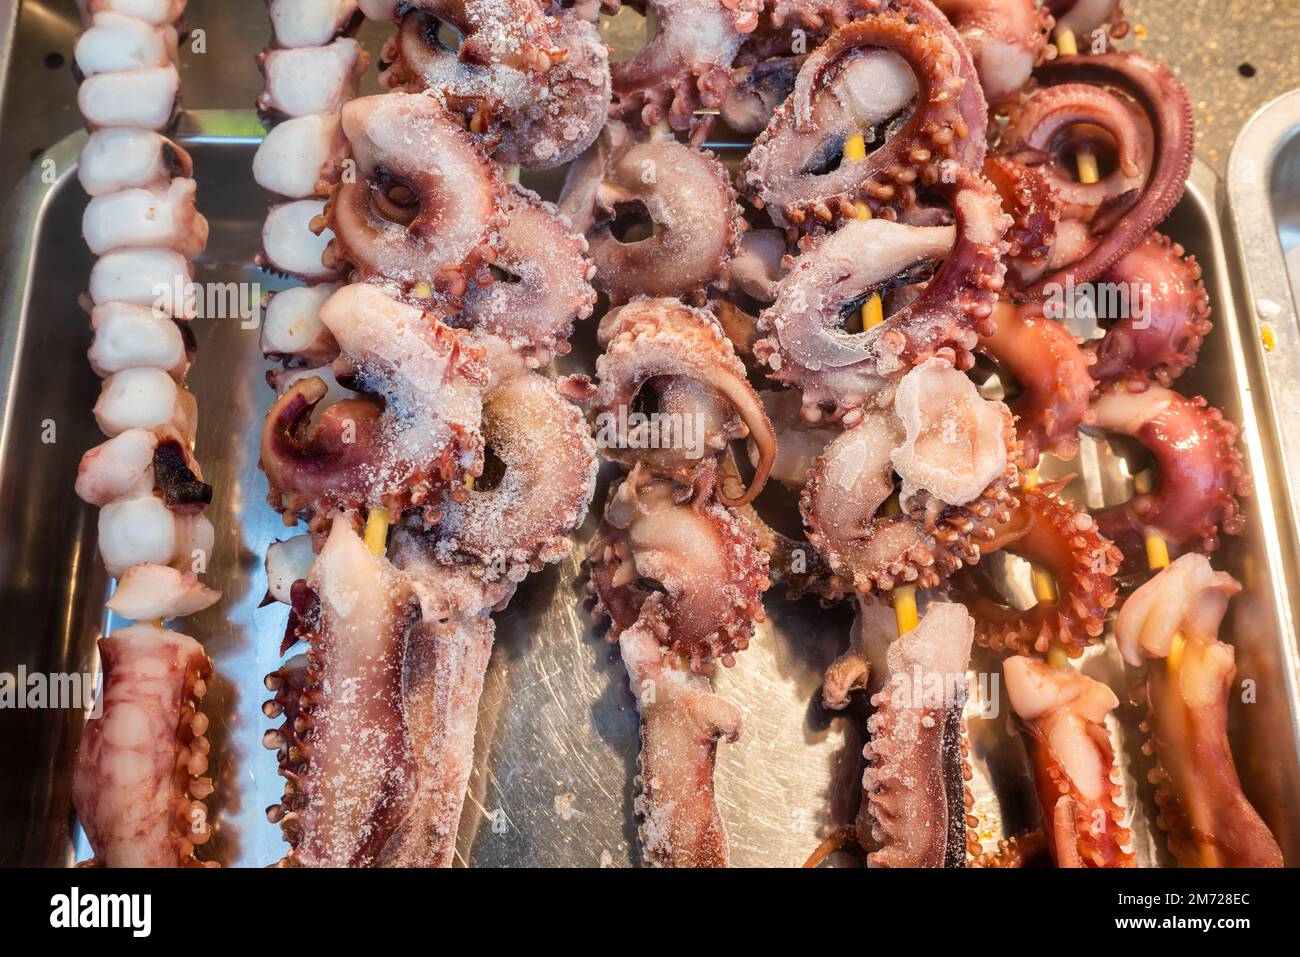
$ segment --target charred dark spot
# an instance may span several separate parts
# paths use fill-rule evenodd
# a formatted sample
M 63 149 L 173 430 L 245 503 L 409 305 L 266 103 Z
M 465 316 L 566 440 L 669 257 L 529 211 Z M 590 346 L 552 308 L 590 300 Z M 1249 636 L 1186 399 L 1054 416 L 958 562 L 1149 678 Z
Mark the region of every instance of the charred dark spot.
M 1238 70 L 1239 74 L 1245 78 L 1252 78 L 1257 75 L 1257 70 L 1250 62 L 1246 62 L 1239 65 Z
M 156 488 L 161 491 L 169 508 L 210 504 L 212 497 L 212 487 L 198 479 L 189 467 L 184 450 L 176 440 L 167 440 L 159 443 L 154 452 L 153 463 Z

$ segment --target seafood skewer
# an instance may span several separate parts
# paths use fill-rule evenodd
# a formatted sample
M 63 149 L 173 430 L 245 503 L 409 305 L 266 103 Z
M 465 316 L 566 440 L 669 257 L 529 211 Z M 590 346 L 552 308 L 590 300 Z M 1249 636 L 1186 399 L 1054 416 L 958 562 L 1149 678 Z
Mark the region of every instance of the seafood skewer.
M 197 640 L 161 627 L 163 621 L 194 614 L 216 603 L 220 594 L 198 581 L 210 559 L 215 531 L 203 512 L 212 495 L 193 453 L 198 409 L 184 382 L 196 349 L 187 323 L 194 318 L 193 259 L 205 249 L 209 225 L 195 207 L 196 186 L 190 154 L 164 135 L 175 119 L 179 89 L 178 38 L 185 2 L 145 5 L 105 0 L 84 11 L 86 29 L 77 39 L 75 61 L 80 80 L 78 104 L 91 134 L 81 154 L 78 177 L 91 198 L 83 218 L 83 235 L 96 260 L 84 300 L 95 334 L 87 357 L 104 381 L 94 417 L 108 440 L 82 456 L 75 489 L 84 502 L 99 507 L 99 549 L 106 568 L 119 582 L 107 608 L 140 624 L 121 628 L 97 642 L 103 667 L 102 714 L 87 721 L 77 753 L 72 797 L 98 866 L 203 866 L 195 851 L 213 836 L 203 801 L 210 795 L 208 720 L 199 707 L 212 677 L 212 663 Z

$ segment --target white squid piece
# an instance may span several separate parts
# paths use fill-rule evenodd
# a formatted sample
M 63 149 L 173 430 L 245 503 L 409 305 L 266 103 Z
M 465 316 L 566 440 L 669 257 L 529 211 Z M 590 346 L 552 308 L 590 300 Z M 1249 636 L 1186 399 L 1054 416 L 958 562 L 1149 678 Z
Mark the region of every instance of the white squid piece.
M 365 66 L 367 58 L 361 46 L 352 38 L 340 38 L 326 46 L 271 50 L 264 55 L 263 68 L 267 79 L 257 104 L 263 111 L 279 113 L 291 118 L 320 113 L 337 113 L 346 101 L 356 96 L 359 77 Z
M 335 160 L 343 154 L 345 145 L 339 131 L 339 116 L 334 113 L 317 113 L 290 119 L 274 127 L 259 146 L 253 161 L 254 179 L 263 189 L 293 199 L 300 199 L 318 195 L 318 185 L 331 171 Z
M 112 127 L 133 127 L 159 131 L 171 123 L 179 90 L 179 75 L 175 65 L 160 67 L 148 67 L 112 73 L 100 73 L 85 79 L 78 88 L 78 107 L 90 129 Z
M 188 366 L 187 352 L 183 336 L 175 321 L 147 306 L 111 301 L 94 307 L 90 316 L 94 335 L 88 355 L 93 370 L 103 378 L 130 368 L 152 367 L 163 370 L 174 378 L 181 378 Z
M 198 256 L 206 246 L 208 235 L 207 219 L 197 212 L 195 201 L 197 185 L 193 179 L 174 179 L 167 188 L 129 189 L 93 198 L 83 214 L 83 235 L 93 254 L 99 255 L 124 247 L 164 247 L 173 249 L 188 257 Z
M 129 368 L 104 379 L 99 398 L 94 407 L 94 415 L 102 431 L 111 438 L 130 428 L 155 429 L 172 426 L 185 436 L 194 436 L 196 427 L 197 405 L 192 395 L 163 370 L 154 368 Z

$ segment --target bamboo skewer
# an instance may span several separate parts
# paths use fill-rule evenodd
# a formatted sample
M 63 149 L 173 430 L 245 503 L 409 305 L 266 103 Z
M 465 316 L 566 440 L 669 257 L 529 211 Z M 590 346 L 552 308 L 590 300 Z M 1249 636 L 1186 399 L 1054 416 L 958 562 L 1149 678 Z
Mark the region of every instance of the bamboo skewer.
M 916 589 L 914 585 L 902 585 L 892 591 L 892 600 L 898 631 L 901 636 L 917 627 L 919 620 L 916 598 Z M 882 299 L 878 294 L 873 294 L 862 307 L 860 312 L 862 329 L 866 330 L 881 324 L 884 320 Z M 849 163 L 861 162 L 866 156 L 865 141 L 863 135 L 853 135 L 846 141 L 843 152 L 843 159 Z M 855 203 L 855 216 L 860 221 L 869 221 L 872 217 L 871 211 L 865 202 L 860 200 Z M 886 503 L 886 513 L 894 516 L 902 511 L 896 494 Z

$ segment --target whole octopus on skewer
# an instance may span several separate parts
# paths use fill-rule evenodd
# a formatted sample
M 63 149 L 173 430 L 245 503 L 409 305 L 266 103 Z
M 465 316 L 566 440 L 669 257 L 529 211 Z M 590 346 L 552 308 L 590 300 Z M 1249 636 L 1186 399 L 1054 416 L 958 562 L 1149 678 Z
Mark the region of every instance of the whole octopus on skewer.
M 321 199 L 285 246 L 319 262 L 300 276 L 329 282 L 276 295 L 268 306 L 262 349 L 285 366 L 269 376 L 278 396 L 264 423 L 261 458 L 272 503 L 290 523 L 306 518 L 309 533 L 272 546 L 267 558 L 270 596 L 291 605 L 283 651 L 304 640 L 309 648 L 268 677 L 267 716 L 285 719 L 264 741 L 279 753 L 285 796 L 268 810 L 292 847 L 282 864 L 296 866 L 450 866 L 472 760 L 479 698 L 493 642 L 492 611 L 503 608 L 527 573 L 565 557 L 593 493 L 597 459 L 580 411 L 539 368 L 567 349 L 573 321 L 590 313 L 595 300 L 585 242 L 551 204 L 506 179 L 488 149 L 538 168 L 567 159 L 564 151 L 586 147 L 570 120 L 588 114 L 586 83 L 599 86 L 605 59 L 578 47 L 588 36 L 563 18 L 574 43 L 549 55 L 528 37 L 554 22 L 533 4 L 485 6 L 367 4 L 362 12 L 401 20 L 405 58 L 387 74 L 398 92 L 344 102 L 337 118 L 314 121 L 305 131 L 317 148 L 297 163 L 297 182 Z M 482 70 L 499 78 L 510 71 L 548 88 L 556 113 L 530 114 L 518 104 L 465 106 L 472 93 L 486 91 Z M 425 13 L 463 28 L 462 67 L 418 60 L 410 23 Z M 332 690 L 354 681 L 365 693 L 341 696 Z M 287 271 L 267 250 L 265 264 Z M 358 760 L 356 741 L 373 743 Z M 447 83 L 432 89 L 437 69 Z
M 77 496 L 99 509 L 99 553 L 117 586 L 106 607 L 135 625 L 120 627 L 97 642 L 104 676 L 98 715 L 87 721 L 78 749 L 72 785 L 73 803 L 94 855 L 87 865 L 110 867 L 216 866 L 198 855 L 214 834 L 205 801 L 215 790 L 209 770 L 208 718 L 200 708 L 213 674 L 212 662 L 198 640 L 161 626 L 164 621 L 195 614 L 216 603 L 221 594 L 199 581 L 212 553 L 215 531 L 203 512 L 213 497 L 194 454 L 198 407 L 185 382 L 197 348 L 188 324 L 195 317 L 192 261 L 208 243 L 208 221 L 196 210 L 196 185 L 191 155 L 165 135 L 175 117 L 179 90 L 178 39 L 184 0 L 132 3 L 98 0 L 82 7 L 86 29 L 77 39 L 74 58 L 79 83 L 78 104 L 91 134 L 81 154 L 77 174 L 90 199 L 82 220 L 83 235 L 96 260 L 84 300 L 94 333 L 87 358 L 104 383 L 93 413 L 107 440 L 83 455 L 76 480 Z
M 753 500 L 765 481 L 777 451 L 771 425 L 742 365 L 712 314 L 674 299 L 638 297 L 606 314 L 598 333 L 605 352 L 597 359 L 596 380 L 586 390 L 589 416 L 601 439 L 602 453 L 630 470 L 611 487 L 603 519 L 587 553 L 596 617 L 609 619 L 609 639 L 618 643 L 641 718 L 641 746 L 635 805 L 643 857 L 656 866 L 715 867 L 729 863 L 727 836 L 714 799 L 713 772 L 717 742 L 740 736 L 741 714 L 711 691 L 709 676 L 718 660 L 729 667 L 748 645 L 763 614 L 761 595 L 768 585 L 766 552 L 760 551 L 754 532 L 735 510 Z M 730 488 L 725 463 L 731 441 L 748 436 L 758 449 L 758 464 L 747 488 Z M 647 392 L 657 395 L 659 417 L 638 425 L 633 406 Z M 700 431 L 688 443 L 682 435 L 651 434 L 655 422 L 682 423 Z

